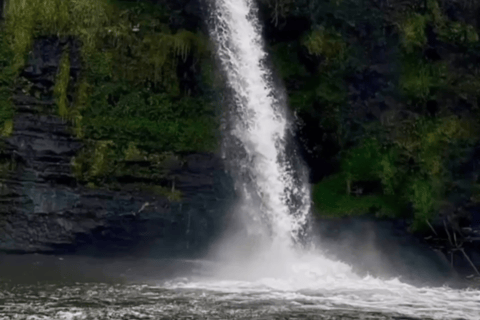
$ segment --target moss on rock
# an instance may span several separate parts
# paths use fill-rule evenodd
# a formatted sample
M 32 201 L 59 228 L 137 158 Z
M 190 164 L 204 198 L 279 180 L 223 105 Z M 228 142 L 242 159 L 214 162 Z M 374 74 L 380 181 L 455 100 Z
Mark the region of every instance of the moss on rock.
M 210 42 L 199 30 L 171 28 L 170 23 L 172 12 L 166 5 L 114 0 L 21 0 L 7 2 L 5 23 L 0 41 L 0 63 L 2 67 L 0 90 L 0 125 L 4 127 L 2 135 L 11 134 L 13 110 L 10 100 L 14 81 L 23 67 L 35 39 L 45 36 L 79 40 L 81 49 L 81 73 L 71 70 L 79 65 L 72 66 L 72 48 L 65 47 L 58 69 L 53 92 L 57 108 L 56 114 L 69 122 L 76 136 L 85 141 L 85 147 L 75 158 L 72 164 L 75 175 L 82 184 L 99 187 L 111 185 L 116 176 L 133 172 L 132 154 L 142 155 L 151 166 L 141 168 L 138 179 L 160 179 L 161 173 L 156 171 L 154 158 L 159 154 L 206 151 L 215 151 L 217 147 L 218 116 L 211 99 L 207 94 L 212 84 L 199 77 L 195 79 L 185 78 L 184 72 L 200 72 L 211 67 Z

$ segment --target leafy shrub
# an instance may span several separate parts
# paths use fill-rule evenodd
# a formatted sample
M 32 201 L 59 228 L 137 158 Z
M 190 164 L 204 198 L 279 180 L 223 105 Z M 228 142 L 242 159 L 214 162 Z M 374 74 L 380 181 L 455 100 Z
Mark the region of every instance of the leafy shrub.
M 341 174 L 337 174 L 326 178 L 314 186 L 313 191 L 313 200 L 316 205 L 316 210 L 321 214 L 327 216 L 335 216 L 356 215 L 371 214 L 391 216 L 400 215 L 403 208 L 402 204 L 397 197 L 388 195 L 370 195 L 354 196 L 348 193 L 345 177 Z
M 115 161 L 116 157 L 114 149 L 115 146 L 113 141 L 96 141 L 88 143 L 85 149 L 72 159 L 73 171 L 79 181 L 87 181 L 100 186 L 115 170 Z
M 279 74 L 282 79 L 289 79 L 294 77 L 298 79 L 307 75 L 307 71 L 304 66 L 299 60 L 297 52 L 298 48 L 298 44 L 295 42 L 289 42 L 287 43 L 279 43 L 274 45 L 270 50 L 272 53 L 272 61 L 275 67 L 275 69 Z
M 420 58 L 413 56 L 406 56 L 402 64 L 402 70 L 399 81 L 399 85 L 405 96 L 411 100 L 418 100 L 425 101 L 430 98 L 432 98 L 436 90 L 445 87 L 448 81 L 447 76 L 447 70 L 446 65 L 439 63 L 436 64 L 423 62 Z
M 339 33 L 331 29 L 328 29 L 322 26 L 317 27 L 319 28 L 314 29 L 311 33 L 307 35 L 303 42 L 308 51 L 312 55 L 317 56 L 321 56 L 325 58 L 327 62 L 341 61 L 345 59 L 347 52 L 347 46 Z
M 13 104 L 11 100 L 11 95 L 13 90 L 13 86 L 16 75 L 13 63 L 14 63 L 14 53 L 9 45 L 8 40 L 4 32 L 4 27 L 0 25 L 0 127 L 7 125 L 12 122 L 12 120 L 14 113 Z
M 402 44 L 407 52 L 411 52 L 418 48 L 423 48 L 427 41 L 426 32 L 426 28 L 428 17 L 417 13 L 411 13 L 400 23 L 398 25 L 402 40 Z
M 378 179 L 378 175 L 377 171 L 380 164 L 381 158 L 380 145 L 376 140 L 370 139 L 366 139 L 360 146 L 349 150 L 342 159 L 341 164 L 341 169 L 351 181 L 369 181 Z
M 454 43 L 467 46 L 477 44 L 479 40 L 479 36 L 474 26 L 464 23 L 455 21 L 455 22 L 448 21 L 445 27 L 440 30 L 439 35 L 441 39 L 447 42 Z
M 408 191 L 408 198 L 412 204 L 414 209 L 414 221 L 411 229 L 417 230 L 424 229 L 428 222 L 432 217 L 435 208 L 435 204 L 437 200 L 439 195 L 436 189 L 432 184 L 432 180 L 419 179 L 415 179 L 410 183 L 410 187 Z
M 399 186 L 402 179 L 401 175 L 402 171 L 398 166 L 398 156 L 396 150 L 392 148 L 386 152 L 381 155 L 378 164 L 378 175 L 382 183 L 383 189 L 384 194 L 389 195 L 394 195 L 397 191 Z

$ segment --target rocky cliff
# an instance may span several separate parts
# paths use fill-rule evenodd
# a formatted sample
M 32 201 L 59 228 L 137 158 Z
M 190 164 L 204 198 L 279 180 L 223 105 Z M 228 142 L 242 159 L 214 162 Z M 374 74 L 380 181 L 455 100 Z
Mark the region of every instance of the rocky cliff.
M 179 197 L 172 198 L 172 190 L 144 190 L 138 186 L 150 183 L 146 178 L 140 179 L 134 175 L 142 161 L 132 161 L 124 165 L 133 167 L 126 175 L 117 177 L 121 184 L 114 189 L 100 186 L 93 187 L 80 183 L 74 172 L 74 159 L 85 147 L 86 142 L 76 137 L 69 122 L 56 114 L 56 105 L 52 95 L 55 78 L 59 71 L 63 48 L 68 44 L 70 49 L 70 74 L 72 81 L 76 81 L 81 71 L 81 64 L 77 46 L 73 40 L 66 38 L 49 37 L 36 40 L 13 96 L 15 111 L 12 128 L 3 142 L 1 154 L 0 233 L 0 251 L 21 253 L 34 252 L 46 252 L 53 253 L 87 251 L 100 254 L 124 253 L 169 256 L 176 256 L 200 254 L 223 228 L 228 205 L 232 199 L 233 194 L 231 181 L 225 172 L 221 161 L 216 155 L 208 153 L 193 153 L 180 155 L 172 162 L 164 163 L 165 176 L 174 176 L 174 185 L 170 186 Z

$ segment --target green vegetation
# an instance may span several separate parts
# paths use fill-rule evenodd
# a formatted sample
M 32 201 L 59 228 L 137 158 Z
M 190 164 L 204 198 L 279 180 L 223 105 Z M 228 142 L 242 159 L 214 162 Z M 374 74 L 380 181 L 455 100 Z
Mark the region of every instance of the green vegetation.
M 73 169 L 76 176 L 80 181 L 90 182 L 92 184 L 102 185 L 111 176 L 114 171 L 115 158 L 115 153 L 113 147 L 114 145 L 112 141 L 96 141 L 85 148 L 78 156 L 73 158 Z
M 175 100 L 164 94 L 153 94 L 147 89 L 127 92 L 125 87 L 115 85 L 111 87 L 97 87 L 91 95 L 91 103 L 82 111 L 84 135 L 97 140 L 113 139 L 120 146 L 125 146 L 131 141 L 137 143 L 143 150 L 159 152 L 171 151 L 184 152 L 214 150 L 216 143 L 215 132 L 212 127 L 215 123 L 215 114 L 208 102 L 204 102 L 200 99 L 186 97 L 181 99 Z
M 455 43 L 460 44 L 470 45 L 478 43 L 479 39 L 479 35 L 474 26 L 459 22 L 449 22 L 446 27 L 442 30 L 443 32 L 439 35 L 447 41 Z
M 465 45 L 467 46 L 476 44 L 479 40 L 478 32 L 474 26 L 464 22 L 458 21 L 450 21 L 443 12 L 437 0 L 428 0 L 429 17 L 428 18 L 438 30 L 438 36 L 444 41 L 456 44 L 457 45 Z
M 418 48 L 423 48 L 427 41 L 426 33 L 425 30 L 428 18 L 426 16 L 416 13 L 412 13 L 399 23 L 399 28 L 402 39 L 402 43 L 406 51 L 410 52 Z
M 61 58 L 60 65 L 54 89 L 54 95 L 56 99 L 56 103 L 58 107 L 58 115 L 65 119 L 68 118 L 69 106 L 68 107 L 69 102 L 67 96 L 67 92 L 70 79 L 70 66 L 69 55 L 68 53 L 64 53 Z
M 13 126 L 13 109 L 10 101 L 13 85 L 23 67 L 35 39 L 45 36 L 55 36 L 66 40 L 52 93 L 56 103 L 58 115 L 70 123 L 76 136 L 84 140 L 86 147 L 77 155 L 72 163 L 73 171 L 80 182 L 92 187 L 114 187 L 116 180 L 129 173 L 139 169 L 137 180 L 148 180 L 155 190 L 170 190 L 168 194 L 173 199 L 180 199 L 177 193 L 164 185 L 169 178 L 158 167 L 159 161 L 153 160 L 168 152 L 179 153 L 214 151 L 217 147 L 217 113 L 209 93 L 212 89 L 211 79 L 207 79 L 212 65 L 209 40 L 197 30 L 171 29 L 170 24 L 173 13 L 166 5 L 149 3 L 114 0 L 21 0 L 7 2 L 5 22 L 0 39 L 0 125 L 2 136 L 11 134 Z M 139 168 L 125 153 L 131 154 L 133 145 L 149 164 Z M 71 69 L 73 59 L 82 60 L 82 71 L 78 77 Z M 80 40 L 81 57 L 76 57 L 75 43 L 67 39 Z M 197 79 L 190 79 L 192 73 Z
M 476 44 L 479 40 L 478 32 L 475 27 L 464 22 L 458 21 L 450 21 L 443 12 L 437 0 L 427 0 L 427 12 L 423 14 L 416 12 L 409 12 L 406 17 L 397 24 L 402 41 L 403 46 L 406 52 L 412 52 L 418 49 L 423 49 L 427 43 L 426 26 L 430 24 L 436 27 L 439 38 L 446 42 L 453 43 L 459 45 L 469 45 Z
M 216 136 L 217 124 L 216 113 L 208 97 L 201 94 L 192 95 L 191 88 L 182 88 L 182 80 L 179 76 L 178 68 L 188 60 L 193 60 L 192 65 L 199 68 L 198 63 L 209 59 L 208 41 L 203 35 L 186 30 L 170 31 L 167 24 L 169 17 L 167 12 L 160 5 L 134 4 L 119 1 L 116 6 L 118 16 L 110 17 L 108 29 L 98 49 L 84 55 L 87 72 L 84 80 L 77 86 L 76 117 L 77 134 L 87 139 L 104 140 L 112 140 L 118 148 L 122 149 L 130 142 L 136 143 L 140 149 L 150 152 L 162 152 L 171 151 L 178 152 L 207 151 L 216 149 Z M 136 25 L 139 29 L 136 33 L 133 29 Z
M 119 148 L 111 141 L 96 141 L 88 144 L 77 156 L 72 159 L 72 165 L 74 173 L 78 179 L 89 187 L 93 188 L 108 187 L 112 189 L 117 189 L 121 187 L 119 181 L 129 181 L 123 183 L 122 188 L 132 191 L 142 191 L 166 197 L 171 201 L 180 201 L 182 196 L 181 192 L 175 189 L 175 177 L 170 174 L 171 165 L 180 164 L 181 160 L 175 155 L 171 153 L 154 154 L 139 150 L 134 142 L 130 142 L 123 152 L 119 152 Z
M 341 61 L 345 59 L 347 52 L 346 45 L 341 36 L 337 31 L 325 29 L 323 26 L 320 26 L 307 35 L 304 41 L 304 46 L 308 49 L 309 54 L 317 56 L 323 56 L 326 60 L 327 63 L 333 61 Z
M 455 12 L 447 11 L 446 2 L 436 0 L 401 2 L 383 6 L 373 0 L 299 0 L 270 24 L 278 33 L 270 46 L 274 64 L 286 87 L 290 105 L 300 120 L 300 133 L 308 145 L 310 164 L 315 172 L 322 172 L 322 176 L 314 181 L 313 197 L 317 214 L 331 216 L 371 214 L 378 216 L 401 216 L 411 219 L 413 230 L 423 230 L 443 209 L 467 205 L 479 200 L 478 172 L 464 173 L 467 167 L 471 169 L 472 157 L 480 142 L 478 138 L 478 93 L 480 89 L 480 68 L 476 65 L 480 55 L 478 19 L 470 10 L 471 5 L 455 4 Z M 294 40 L 286 31 L 304 27 L 298 20 L 307 21 L 310 27 Z M 275 4 L 283 1 L 270 1 L 266 7 L 275 15 Z M 334 169 L 325 175 L 324 162 L 330 163 Z
M 1 131 L 0 136 L 5 137 L 9 137 L 13 132 L 13 121 L 11 120 L 6 120 L 4 123 L 3 129 Z
M 11 127 L 8 123 L 12 122 L 14 111 L 11 98 L 14 82 L 16 77 L 16 73 L 14 69 L 14 54 L 7 40 L 8 40 L 4 32 L 3 34 L 4 27 L 0 25 L 0 127 Z M 2 136 L 10 132 L 4 130 L 3 130 Z
M 335 217 L 337 216 L 354 215 L 373 214 L 379 217 L 384 216 L 397 216 L 402 214 L 403 204 L 399 202 L 397 197 L 390 195 L 358 195 L 350 194 L 347 190 L 349 187 L 347 178 L 343 175 L 339 174 L 326 178 L 320 183 L 314 186 L 313 193 L 313 200 L 316 204 L 316 208 L 322 215 Z
M 452 178 L 447 166 L 447 162 L 452 156 L 456 156 L 457 146 L 473 145 L 477 139 L 477 131 L 471 121 L 454 117 L 447 117 L 436 119 L 420 119 L 405 122 L 394 128 L 396 138 L 381 144 L 375 139 L 365 139 L 360 146 L 348 150 L 342 157 L 340 173 L 325 179 L 314 187 L 314 199 L 318 205 L 317 209 L 323 214 L 332 215 L 376 213 L 378 215 L 401 215 L 409 202 L 413 207 L 414 218 L 412 227 L 416 230 L 426 228 L 428 220 L 432 218 L 446 194 L 446 187 L 450 182 Z M 367 182 L 379 182 L 382 187 L 381 193 L 362 196 L 361 191 L 353 190 L 352 185 L 357 184 L 361 185 Z
M 407 57 L 404 58 L 402 66 L 402 72 L 399 81 L 399 86 L 406 97 L 412 100 L 421 100 L 426 101 L 434 95 L 435 91 L 444 88 L 446 85 L 446 80 L 447 68 L 445 64 L 437 63 L 427 63 L 421 60 L 417 57 Z
M 272 59 L 276 68 L 276 70 L 283 79 L 296 79 L 307 76 L 307 71 L 304 65 L 300 61 L 296 52 L 298 49 L 298 44 L 295 42 L 283 42 L 275 45 L 270 49 L 272 52 Z

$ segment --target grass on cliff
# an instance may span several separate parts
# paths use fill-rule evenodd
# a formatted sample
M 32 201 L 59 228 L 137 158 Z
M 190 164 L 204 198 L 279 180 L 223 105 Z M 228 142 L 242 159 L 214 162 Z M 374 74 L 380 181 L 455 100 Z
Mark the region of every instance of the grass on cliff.
M 90 153 L 91 157 L 78 155 L 74 162 L 74 170 L 79 180 L 87 184 L 100 185 L 108 180 L 108 175 L 124 161 L 123 151 L 133 143 L 138 149 L 153 156 L 169 152 L 179 153 L 205 151 L 215 151 L 217 147 L 218 117 L 212 102 L 203 90 L 209 90 L 208 79 L 203 79 L 201 75 L 210 73 L 211 59 L 210 44 L 208 38 L 196 30 L 170 29 L 171 19 L 177 14 L 161 4 L 113 0 L 16 0 L 7 2 L 5 25 L 0 40 L 0 63 L 3 68 L 1 72 L 0 99 L 0 126 L 5 124 L 4 134 L 10 132 L 8 124 L 12 117 L 9 88 L 5 84 L 10 85 L 23 67 L 35 39 L 44 36 L 68 37 L 81 41 L 81 57 L 83 69 L 78 79 L 71 78 L 70 65 L 73 53 L 69 48 L 64 48 L 53 91 L 59 116 L 70 122 L 77 136 L 86 142 L 85 152 Z M 149 168 L 145 174 L 140 180 L 148 176 Z M 150 170 L 150 174 L 155 178 L 155 173 Z
M 67 95 L 68 88 L 70 80 L 70 61 L 68 52 L 64 52 L 61 58 L 58 74 L 55 83 L 54 90 L 54 94 L 58 108 L 58 112 L 59 116 L 65 119 L 69 117 L 69 103 Z
M 175 188 L 175 176 L 171 174 L 170 167 L 173 165 L 181 165 L 181 159 L 175 154 L 168 152 L 154 154 L 139 149 L 135 143 L 129 141 L 129 145 L 120 150 L 113 141 L 105 140 L 99 140 L 95 141 L 87 141 L 84 149 L 79 152 L 72 160 L 72 169 L 79 182 L 91 188 L 107 188 L 115 190 L 141 191 L 168 198 L 171 201 L 180 201 L 183 193 Z
M 209 47 L 208 40 L 203 35 L 183 29 L 173 32 L 168 28 L 169 16 L 161 5 L 130 4 L 124 11 L 125 2 L 105 0 L 20 0 L 7 2 L 6 11 L 5 36 L 13 53 L 15 70 L 19 70 L 22 66 L 35 38 L 46 35 L 73 36 L 81 40 L 83 54 L 87 67 L 99 72 L 99 75 L 123 78 L 139 82 L 149 81 L 163 86 L 170 92 L 179 93 L 177 69 L 178 64 L 192 56 L 201 59 L 207 52 Z M 106 52 L 110 59 L 110 65 L 105 65 L 105 57 L 101 56 Z
M 9 126 L 12 122 L 14 111 L 13 104 L 11 100 L 16 73 L 14 69 L 13 60 L 14 54 L 7 40 L 7 38 L 4 32 L 4 26 L 0 24 L 0 127 Z M 5 129 L 1 135 L 5 136 Z

